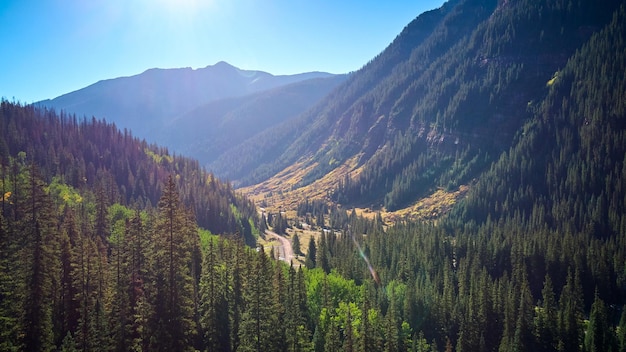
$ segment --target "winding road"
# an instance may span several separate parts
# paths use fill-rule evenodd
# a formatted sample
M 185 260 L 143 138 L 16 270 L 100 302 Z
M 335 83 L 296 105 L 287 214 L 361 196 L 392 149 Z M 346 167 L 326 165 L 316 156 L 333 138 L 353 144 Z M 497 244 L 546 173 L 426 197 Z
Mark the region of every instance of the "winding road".
M 286 238 L 277 234 L 274 232 L 267 230 L 265 234 L 267 238 L 276 238 L 281 244 L 276 247 L 279 259 L 288 263 L 292 263 L 291 262 L 294 256 L 293 254 L 293 250 L 291 242 Z

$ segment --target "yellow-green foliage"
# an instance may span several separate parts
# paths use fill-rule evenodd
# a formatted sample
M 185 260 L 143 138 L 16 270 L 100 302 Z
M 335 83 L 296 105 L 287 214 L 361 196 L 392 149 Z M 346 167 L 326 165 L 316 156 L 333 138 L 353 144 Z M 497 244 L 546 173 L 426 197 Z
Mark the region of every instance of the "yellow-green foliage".
M 133 217 L 134 211 L 118 203 L 115 203 L 108 208 L 108 213 L 111 229 L 111 234 L 109 240 L 113 243 L 117 243 L 123 239 L 125 234 L 126 226 L 126 221 Z
M 546 84 L 547 87 L 549 87 L 553 85 L 556 81 L 558 77 L 559 73 L 558 71 L 556 72 L 555 72 L 553 76 Z
M 161 164 L 165 159 L 170 164 L 173 160 L 172 156 L 167 155 L 161 155 L 154 152 L 148 148 L 145 148 L 144 151 L 147 155 L 153 159 L 157 164 Z
M 208 247 L 209 243 L 213 242 L 216 245 L 219 238 L 219 236 L 213 234 L 208 230 L 200 228 L 198 228 L 198 234 L 199 236 L 201 249 L 203 253 L 205 252 Z
M 68 185 L 62 182 L 59 177 L 54 177 L 47 189 L 48 194 L 54 199 L 58 206 L 60 210 L 65 209 L 65 206 L 73 207 L 83 202 L 83 198 L 79 192 L 71 186 Z

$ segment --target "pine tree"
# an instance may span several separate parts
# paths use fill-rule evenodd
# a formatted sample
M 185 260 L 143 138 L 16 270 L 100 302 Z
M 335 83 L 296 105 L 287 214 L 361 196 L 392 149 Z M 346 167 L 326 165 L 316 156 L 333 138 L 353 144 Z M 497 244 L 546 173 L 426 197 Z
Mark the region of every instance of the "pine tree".
M 75 280 L 73 276 L 73 268 L 77 265 L 76 261 L 75 248 L 79 239 L 74 210 L 68 206 L 65 210 L 65 214 L 60 237 L 60 247 L 61 275 L 58 311 L 57 316 L 60 336 L 65 332 L 74 332 L 77 330 L 79 313 L 79 306 L 76 299 L 79 289 L 75 284 Z
M 149 337 L 148 319 L 152 315 L 151 311 L 152 307 L 149 303 L 146 294 L 146 286 L 143 281 L 148 277 L 148 270 L 149 266 L 148 258 L 152 256 L 151 246 L 148 245 L 148 237 L 145 230 L 140 211 L 137 208 L 133 216 L 127 224 L 127 241 L 130 247 L 130 251 L 128 260 L 130 264 L 130 277 L 129 298 L 130 320 L 127 328 L 130 341 L 130 350 L 144 350 L 148 349 Z
M 238 350 L 247 351 L 267 351 L 272 350 L 272 342 L 271 338 L 275 327 L 271 323 L 275 320 L 271 317 L 274 313 L 272 309 L 272 275 L 271 263 L 262 249 L 254 258 L 251 269 L 248 273 L 246 279 L 246 284 L 243 291 L 244 301 L 244 309 L 242 313 L 241 322 L 239 331 L 240 343 Z
M 18 310 L 20 297 L 17 289 L 20 285 L 19 281 L 15 279 L 16 273 L 21 264 L 18 260 L 19 238 L 9 225 L 9 221 L 13 219 L 9 212 L 12 194 L 8 190 L 4 159 L 2 159 L 0 182 L 2 187 L 0 195 L 0 199 L 2 206 L 0 210 L 0 350 L 18 350 L 19 340 Z
M 113 230 L 110 247 L 111 248 L 112 276 L 114 281 L 113 285 L 113 299 L 111 303 L 111 312 L 112 320 L 111 331 L 115 348 L 119 351 L 124 351 L 128 349 L 132 343 L 131 338 L 128 333 L 128 326 L 132 320 L 129 294 L 131 293 L 131 282 L 129 270 L 130 264 L 128 259 L 129 255 L 128 230 L 129 226 L 126 223 L 124 228 L 125 234 L 119 229 Z
M 330 273 L 329 250 L 327 241 L 327 237 L 324 231 L 322 229 L 320 236 L 319 249 L 316 253 L 316 267 L 319 267 L 323 269 L 326 274 Z
M 584 333 L 583 330 L 583 296 L 578 271 L 574 275 L 570 269 L 567 276 L 566 284 L 563 288 L 559 300 L 559 307 L 560 311 L 559 318 L 559 328 L 560 334 L 559 349 L 567 351 L 576 351 L 580 350 L 583 340 Z
M 285 311 L 287 303 L 287 292 L 284 274 L 284 267 L 282 262 L 276 262 L 272 269 L 274 269 L 272 285 L 272 301 L 267 303 L 271 306 L 272 313 L 269 317 L 270 321 L 269 323 L 274 327 L 270 340 L 270 349 L 279 352 L 286 352 L 288 347 L 286 335 L 286 315 Z
M 294 254 L 299 255 L 301 255 L 302 254 L 300 248 L 300 242 L 299 237 L 297 233 L 296 232 L 293 236 L 292 241 L 292 245 Z
M 194 284 L 191 271 L 192 254 L 194 250 L 192 238 L 197 235 L 195 229 L 189 228 L 186 217 L 191 216 L 180 203 L 179 195 L 171 175 L 166 184 L 158 204 L 159 216 L 155 227 L 157 237 L 155 243 L 157 245 L 155 266 L 156 280 L 155 320 L 157 323 L 154 348 L 182 351 L 192 348 L 196 332 L 193 308 L 194 304 Z
M 296 271 L 292 264 L 289 269 L 287 280 L 287 286 L 285 314 L 285 332 L 287 347 L 287 351 L 294 352 L 307 351 L 311 348 L 310 343 L 311 334 L 308 330 L 307 323 L 308 312 L 307 311 L 307 301 L 305 284 L 304 279 L 304 275 L 302 270 Z
M 313 324 L 308 302 L 307 290 L 305 274 L 303 270 L 297 270 L 296 279 L 296 291 L 295 296 L 298 302 L 298 309 L 299 313 L 298 316 L 301 321 L 303 325 L 303 332 L 306 333 L 307 339 L 304 341 L 308 341 L 311 334 L 310 328 L 311 328 Z
M 398 312 L 395 294 L 392 293 L 391 296 L 388 309 L 385 318 L 385 337 L 384 352 L 393 352 L 398 351 L 399 347 L 398 343 L 400 338 L 398 328 Z
M 606 305 L 603 300 L 599 298 L 597 290 L 596 291 L 595 298 L 591 308 L 588 325 L 584 340 L 585 350 L 590 352 L 609 351 L 613 351 L 617 350 L 617 346 L 611 324 L 610 324 Z
M 97 251 L 92 239 L 92 234 L 90 225 L 85 221 L 81 223 L 81 229 L 72 253 L 72 268 L 71 273 L 73 284 L 77 289 L 74 299 L 77 303 L 78 310 L 77 329 L 74 339 L 75 339 L 78 349 L 85 350 L 90 350 L 94 348 L 95 344 L 93 334 L 94 329 L 93 324 L 94 320 L 92 316 L 95 306 L 97 285 L 94 283 L 95 271 L 94 267 L 97 260 Z M 86 214 L 80 214 L 82 218 Z M 81 212 L 85 212 L 84 207 Z
M 54 282 L 59 282 L 55 275 L 58 271 L 59 266 L 56 254 L 58 245 L 54 240 L 58 237 L 56 233 L 56 219 L 51 201 L 46 193 L 37 169 L 33 164 L 28 171 L 27 183 L 24 187 L 26 191 L 22 204 L 23 212 L 18 226 L 25 239 L 21 257 L 23 261 L 24 279 L 22 310 L 23 314 L 20 320 L 20 325 L 22 329 L 22 342 L 25 350 L 32 351 L 44 351 L 52 349 L 54 342 L 52 315 L 53 311 L 52 301 L 56 298 L 52 296 Z
M 311 236 L 309 241 L 307 255 L 306 253 L 305 260 L 305 264 L 306 268 L 311 269 L 312 269 L 316 267 L 317 251 L 314 237 L 312 236 Z
M 376 302 L 373 298 L 374 292 L 373 281 L 366 281 L 362 287 L 363 300 L 361 310 L 361 324 L 357 347 L 359 351 L 382 351 L 384 346 L 383 323 L 380 311 L 372 306 Z
M 342 351 L 342 343 L 340 334 L 339 329 L 340 329 L 338 321 L 334 317 L 330 317 L 325 336 L 324 341 L 324 352 L 338 352 Z
M 79 351 L 76 348 L 75 342 L 71 333 L 71 332 L 68 331 L 62 342 L 61 348 L 61 352 L 75 352 Z
M 346 352 L 355 352 L 355 334 L 353 330 L 353 321 L 350 304 L 347 305 L 344 327 L 344 337 L 343 350 Z
M 511 282 L 507 280 L 502 280 L 499 293 L 503 310 L 503 330 L 499 347 L 499 351 L 503 352 L 512 350 L 516 325 L 516 309 L 519 309 L 519 305 L 515 297 L 516 293 Z
M 203 263 L 203 271 L 201 281 L 201 291 L 200 322 L 203 333 L 203 346 L 210 351 L 229 351 L 231 346 L 230 339 L 229 318 L 228 320 L 229 303 L 226 298 L 226 267 L 221 263 L 219 263 L 213 241 L 211 241 L 206 249 L 205 256 Z
M 519 307 L 517 313 L 517 318 L 513 340 L 512 351 L 520 351 L 535 350 L 534 337 L 532 328 L 533 326 L 533 309 L 534 307 L 530 290 L 527 280 L 523 280 L 520 289 Z
M 242 313 L 245 307 L 244 292 L 245 274 L 245 265 L 247 265 L 248 260 L 242 239 L 240 238 L 234 242 L 232 249 L 233 253 L 231 257 L 229 276 L 228 280 L 230 289 L 227 293 L 227 300 L 229 303 L 229 320 L 231 328 L 230 337 L 231 350 L 238 350 L 240 343 L 240 337 Z
M 557 305 L 551 278 L 549 274 L 546 274 L 542 291 L 542 299 L 541 306 L 538 311 L 535 320 L 535 329 L 538 343 L 537 348 L 541 351 L 554 351 L 558 348 L 557 339 L 558 317 Z

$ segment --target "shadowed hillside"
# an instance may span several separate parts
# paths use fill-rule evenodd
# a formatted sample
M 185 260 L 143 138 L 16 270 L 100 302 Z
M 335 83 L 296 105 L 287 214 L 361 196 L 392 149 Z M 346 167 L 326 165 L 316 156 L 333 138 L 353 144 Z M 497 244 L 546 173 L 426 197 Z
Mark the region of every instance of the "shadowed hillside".
M 515 136 L 531 115 L 530 107 L 545 97 L 549 89 L 548 82 L 591 37 L 609 23 L 618 2 L 607 2 L 597 6 L 589 2 L 573 3 L 565 1 L 526 1 L 502 2 L 479 0 L 449 1 L 441 8 L 420 15 L 379 55 L 354 74 L 339 88 L 297 121 L 287 123 L 229 152 L 213 164 L 216 169 L 231 171 L 224 174 L 246 185 L 270 179 L 279 173 L 289 188 L 283 192 L 323 182 L 318 188 L 335 188 L 331 199 L 342 204 L 379 207 L 394 210 L 406 207 L 440 189 L 453 191 L 479 177 L 500 154 L 511 146 Z M 296 163 L 307 172 L 291 173 L 288 166 Z M 330 171 L 342 169 L 330 179 L 326 178 Z

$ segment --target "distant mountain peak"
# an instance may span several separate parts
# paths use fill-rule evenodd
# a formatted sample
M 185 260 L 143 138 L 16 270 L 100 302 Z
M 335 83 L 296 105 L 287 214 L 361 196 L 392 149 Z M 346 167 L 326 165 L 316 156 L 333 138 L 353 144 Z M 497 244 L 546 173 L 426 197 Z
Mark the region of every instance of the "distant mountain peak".
M 330 77 L 335 75 L 320 73 L 308 73 L 276 76 L 266 72 L 255 70 L 243 70 L 223 61 L 219 61 L 215 64 L 196 69 L 190 67 L 180 68 L 151 68 L 137 75 L 102 80 L 79 90 L 62 95 L 53 99 L 39 102 L 35 105 L 44 105 L 66 113 L 104 118 L 120 127 L 132 130 L 134 135 L 144 138 L 154 138 L 154 134 L 162 125 L 196 108 L 217 100 L 244 96 L 269 90 L 314 78 Z
M 218 62 L 212 66 L 210 65 L 206 67 L 209 68 L 207 67 L 221 68 L 231 68 L 238 69 L 238 68 L 224 61 L 220 61 Z

